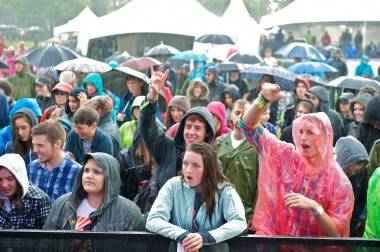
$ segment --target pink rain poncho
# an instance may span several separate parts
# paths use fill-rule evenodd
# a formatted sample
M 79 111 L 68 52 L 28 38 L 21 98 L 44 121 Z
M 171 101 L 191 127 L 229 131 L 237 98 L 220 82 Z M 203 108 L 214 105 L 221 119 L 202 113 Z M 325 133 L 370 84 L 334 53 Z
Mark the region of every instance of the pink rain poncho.
M 326 114 L 322 113 L 314 113 L 300 117 L 293 122 L 293 135 L 295 146 L 277 139 L 259 124 L 253 127 L 247 126 L 241 119 L 240 123 L 249 142 L 257 148 L 260 154 L 260 163 L 258 185 L 259 192 L 253 218 L 253 222 L 256 234 L 263 235 L 317 236 L 325 235 L 312 211 L 299 208 L 291 208 L 285 206 L 284 196 L 292 191 L 303 195 L 318 202 L 335 222 L 339 232 L 340 236 L 349 236 L 350 221 L 354 203 L 354 196 L 350 182 L 333 157 L 333 134 L 330 122 Z M 316 139 L 319 151 L 324 160 L 323 168 L 314 168 L 309 166 L 303 155 L 299 132 L 300 126 L 308 126 L 317 135 L 321 135 Z

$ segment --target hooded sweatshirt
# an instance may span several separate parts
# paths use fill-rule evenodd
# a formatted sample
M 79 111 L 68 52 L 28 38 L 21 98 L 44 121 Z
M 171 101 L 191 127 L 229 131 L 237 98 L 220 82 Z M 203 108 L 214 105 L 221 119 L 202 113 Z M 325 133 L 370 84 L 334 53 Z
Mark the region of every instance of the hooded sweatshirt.
M 363 213 L 365 209 L 367 193 L 368 183 L 368 176 L 367 172 L 366 165 L 363 165 L 362 169 L 357 173 L 349 177 L 352 186 L 355 199 L 354 208 L 351 220 L 350 227 L 350 236 L 356 236 L 361 219 L 360 217 Z M 365 148 L 358 140 L 351 136 L 343 137 L 338 140 L 335 147 L 336 156 L 336 160 L 342 169 L 344 170 L 350 166 L 357 163 L 362 161 L 368 164 L 369 160 L 369 157 Z
M 222 135 L 228 133 L 232 130 L 227 127 L 226 114 L 226 110 L 224 104 L 220 102 L 212 102 L 207 105 L 207 107 L 208 111 L 214 116 L 218 118 L 220 123 L 220 128 L 218 132 L 216 132 L 215 138 L 217 138 Z
M 373 124 L 380 124 L 380 96 L 374 96 L 368 103 L 365 109 L 364 118 L 363 122 L 359 125 L 359 134 L 358 139 L 365 147 L 369 154 L 372 147 L 374 142 L 378 139 L 380 139 L 380 129 L 375 128 Z
M 336 103 L 335 110 L 340 114 L 343 121 L 345 132 L 348 132 L 349 126 L 353 121 L 353 117 L 351 116 L 354 114 L 349 114 L 345 119 L 341 113 L 340 104 L 344 103 L 349 104 L 350 100 L 351 100 L 356 96 L 352 93 L 348 92 L 349 93 L 342 93 L 342 94 L 339 98 Z
M 31 122 L 32 126 L 33 127 L 37 125 L 38 124 L 38 120 L 33 111 L 27 108 L 22 108 L 16 112 L 13 116 L 14 116 L 17 114 L 21 113 L 27 116 Z M 21 157 L 25 160 L 25 165 L 28 166 L 30 162 L 36 159 L 37 157 L 32 148 L 28 151 L 29 152 Z M 5 147 L 5 153 L 12 153 L 14 152 L 13 147 L 13 142 L 12 140 L 8 142 Z
M 20 72 L 16 72 L 16 74 L 8 79 L 12 84 L 12 95 L 13 99 L 17 101 L 18 100 L 22 98 L 32 98 L 36 97 L 35 83 L 35 79 L 33 75 L 29 72 L 29 66 L 26 59 L 24 57 L 20 57 L 22 58 L 17 59 L 15 63 L 19 62 L 20 63 L 24 66 L 22 71 Z
M 144 230 L 144 221 L 140 211 L 134 203 L 127 199 L 119 195 L 120 186 L 119 163 L 115 158 L 105 153 L 90 153 L 84 155 L 84 166 L 90 158 L 93 158 L 97 164 L 103 171 L 105 175 L 104 193 L 104 200 L 100 207 L 89 216 L 91 223 L 83 228 L 85 230 L 98 231 L 102 232 L 109 231 L 140 231 Z M 84 168 L 82 168 L 75 183 L 72 193 L 67 193 L 56 200 L 45 224 L 44 229 L 51 230 L 75 230 L 77 222 L 77 212 L 78 208 L 86 196 L 82 183 L 83 172 Z
M 34 99 L 30 98 L 23 98 L 16 102 L 13 107 L 9 113 L 9 121 L 11 121 L 15 113 L 22 108 L 28 108 L 33 111 L 34 115 L 37 117 L 41 117 L 42 114 L 40 109 L 37 103 Z M 0 156 L 5 153 L 5 147 L 8 142 L 12 140 L 12 129 L 11 125 L 9 125 L 0 130 Z
M 194 82 L 189 86 L 186 92 L 187 97 L 189 97 L 191 103 L 191 107 L 203 106 L 206 107 L 209 102 L 209 94 L 210 92 L 208 87 L 203 81 L 199 80 L 200 81 L 197 81 L 198 85 L 201 87 L 202 91 L 201 95 L 199 97 L 195 97 L 193 92 L 195 85 L 193 84 Z
M 49 212 L 51 206 L 51 202 L 47 194 L 46 194 L 36 186 L 29 184 L 25 164 L 20 155 L 16 154 L 6 154 L 0 157 L 0 166 L 5 167 L 15 178 L 22 191 L 21 199 L 17 205 L 11 203 L 7 196 L 0 194 L 0 229 L 41 229 L 44 224 Z
M 183 134 L 186 120 L 189 115 L 196 114 L 204 118 L 206 122 L 206 137 L 205 142 L 212 144 L 214 140 L 215 133 L 214 132 L 214 124 L 212 116 L 206 108 L 202 107 L 196 107 L 189 110 L 181 120 L 176 134 L 174 140 L 166 136 L 163 130 L 159 127 L 155 121 L 155 114 L 157 102 L 153 103 L 146 102 L 142 106 L 141 114 L 140 115 L 138 129 L 150 154 L 154 157 L 159 167 L 158 174 L 159 186 L 162 187 L 166 181 L 175 176 L 181 170 L 182 164 L 182 156 L 185 150 L 185 142 Z
M 361 104 L 364 108 L 364 111 L 367 106 L 368 102 L 372 99 L 372 95 L 371 95 L 367 93 L 360 93 L 362 94 L 358 94 L 357 97 L 356 97 L 350 101 L 349 107 L 351 115 L 354 115 L 354 107 L 356 103 L 357 103 Z M 350 135 L 355 136 L 353 137 L 358 138 L 359 132 L 359 126 L 360 122 L 356 121 L 354 116 L 354 121 L 349 125 L 348 132 L 347 134 Z
M 379 239 L 380 237 L 380 180 L 380 168 L 377 168 L 369 180 L 367 198 L 367 217 L 365 226 L 364 237 L 367 238 L 375 238 Z
M 333 130 L 333 144 L 335 145 L 336 141 L 341 137 L 345 135 L 345 131 L 342 119 L 338 113 L 330 108 L 330 103 L 328 90 L 323 87 L 319 86 L 315 86 L 308 90 L 308 92 L 313 94 L 319 98 L 319 103 L 320 101 L 319 107 L 315 108 L 315 112 L 322 112 L 326 113 L 331 123 Z
M 0 129 L 1 129 L 9 125 L 10 122 L 9 117 L 9 105 L 7 97 L 2 93 L 0 93 Z
M 365 77 L 365 76 L 370 78 L 374 78 L 375 76 L 372 69 L 371 65 L 368 64 L 369 59 L 367 55 L 362 55 L 360 63 L 356 68 L 355 71 L 355 76 L 361 76 Z

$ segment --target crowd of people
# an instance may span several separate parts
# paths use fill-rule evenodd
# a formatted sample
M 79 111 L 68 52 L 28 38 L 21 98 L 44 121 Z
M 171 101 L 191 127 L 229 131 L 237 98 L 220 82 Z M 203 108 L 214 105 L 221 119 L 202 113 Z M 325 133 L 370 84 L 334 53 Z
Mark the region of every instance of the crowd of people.
M 205 246 L 222 251 L 227 244 L 223 241 L 247 232 L 262 235 L 353 237 L 380 238 L 379 198 L 380 192 L 380 97 L 378 91 L 367 86 L 357 90 L 344 90 L 337 102 L 330 100 L 329 90 L 303 77 L 296 79 L 290 101 L 280 109 L 284 95 L 271 74 L 264 74 L 255 87 L 251 88 L 239 72 L 232 72 L 226 82 L 213 63 L 206 64 L 196 79 L 186 63 L 177 72 L 169 63 L 149 71 L 149 83 L 131 73 L 125 76 L 128 91 L 120 97 L 106 89 L 102 76 L 98 73 L 90 73 L 82 79 L 73 71 L 57 72 L 51 69 L 41 72 L 37 78 L 31 73 L 26 59 L 21 56 L 15 59 L 15 73 L 0 81 L 0 229 L 36 229 L 86 231 L 149 231 L 171 238 L 171 250 L 197 251 Z M 336 67 L 345 75 L 347 70 L 338 67 L 340 54 L 336 52 Z M 267 62 L 277 62 L 268 52 Z

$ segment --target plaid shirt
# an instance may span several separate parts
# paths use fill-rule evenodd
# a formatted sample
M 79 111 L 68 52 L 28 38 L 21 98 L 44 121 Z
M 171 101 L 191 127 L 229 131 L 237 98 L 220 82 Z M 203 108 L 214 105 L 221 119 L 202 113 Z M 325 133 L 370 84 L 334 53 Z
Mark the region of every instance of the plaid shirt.
M 48 196 L 40 189 L 34 185 L 30 184 L 26 195 L 22 198 L 20 202 L 16 205 L 8 212 L 6 209 L 5 203 L 3 199 L 0 199 L 0 229 L 42 229 L 51 207 L 51 202 Z
M 54 201 L 62 195 L 72 191 L 77 176 L 81 168 L 79 164 L 73 161 L 66 156 L 65 156 L 64 160 L 59 164 L 59 166 L 53 169 L 48 169 L 37 159 L 30 163 L 27 170 L 29 182 L 30 182 L 36 185 L 42 190 Z

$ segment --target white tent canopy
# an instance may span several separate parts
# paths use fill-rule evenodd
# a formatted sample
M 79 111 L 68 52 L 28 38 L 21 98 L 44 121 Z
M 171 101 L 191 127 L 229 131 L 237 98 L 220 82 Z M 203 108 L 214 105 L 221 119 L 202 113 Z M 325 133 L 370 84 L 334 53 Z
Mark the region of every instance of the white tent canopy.
M 231 0 L 230 4 L 221 18 L 221 25 L 219 25 L 220 32 L 230 36 L 235 41 L 236 45 L 240 52 L 254 53 L 258 53 L 259 47 L 260 38 L 264 31 L 250 15 L 247 10 L 244 4 L 243 0 Z
M 296 0 L 282 9 L 270 15 L 263 16 L 260 21 L 260 25 L 264 28 L 270 28 L 276 26 L 291 24 L 328 22 L 351 22 L 380 21 L 379 8 L 380 10 L 380 1 L 376 0 L 300 0 Z
M 93 13 L 89 7 L 86 7 L 76 17 L 70 20 L 65 24 L 60 26 L 54 27 L 54 36 L 56 36 L 63 33 L 70 32 L 78 32 L 81 26 L 87 26 L 93 23 L 98 17 Z

